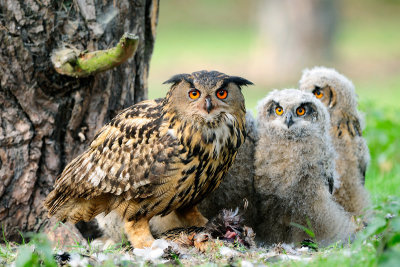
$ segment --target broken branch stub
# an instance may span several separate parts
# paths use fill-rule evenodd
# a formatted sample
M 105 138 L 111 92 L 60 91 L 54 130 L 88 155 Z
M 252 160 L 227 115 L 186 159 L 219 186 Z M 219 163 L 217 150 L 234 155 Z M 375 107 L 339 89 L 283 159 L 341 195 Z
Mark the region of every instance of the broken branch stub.
M 113 48 L 105 50 L 100 50 L 92 52 L 83 51 L 73 48 L 64 48 L 57 50 L 52 53 L 51 60 L 56 71 L 61 74 L 78 78 L 85 77 L 104 71 L 111 69 L 121 64 L 134 55 L 139 43 L 139 39 L 136 34 L 125 33 L 117 45 Z

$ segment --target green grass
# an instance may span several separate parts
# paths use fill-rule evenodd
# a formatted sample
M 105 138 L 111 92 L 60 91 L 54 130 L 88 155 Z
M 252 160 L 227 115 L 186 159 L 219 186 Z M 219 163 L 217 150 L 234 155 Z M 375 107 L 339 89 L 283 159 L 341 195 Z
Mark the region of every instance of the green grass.
M 374 107 L 385 110 L 385 111 L 390 113 L 389 109 L 397 112 L 400 107 L 399 98 L 400 100 L 400 72 L 396 75 L 390 76 L 388 77 L 376 76 L 361 80 L 355 81 L 356 90 L 362 102 L 366 102 L 373 103 Z M 365 107 L 367 112 L 369 107 Z
M 366 185 L 370 192 L 375 203 L 377 203 L 385 197 L 389 195 L 393 195 L 400 196 L 400 168 L 399 164 L 400 160 L 400 140 L 399 136 L 400 130 L 400 120 L 398 116 L 400 109 L 392 108 L 375 108 L 371 102 L 366 102 L 361 104 L 361 108 L 365 113 L 367 127 L 364 135 L 367 140 L 371 155 L 371 162 L 366 175 Z
M 400 57 L 400 52 L 399 48 L 400 42 L 400 31 L 398 31 L 400 24 L 400 20 L 398 16 L 400 9 L 400 2 L 397 0 L 393 1 L 383 0 L 378 1 L 374 0 L 353 1 L 349 0 L 351 4 L 343 5 L 341 9 L 342 13 L 342 17 L 340 21 L 341 26 L 337 34 L 336 43 L 336 49 L 342 57 L 381 58 L 385 58 L 389 59 L 395 57 Z

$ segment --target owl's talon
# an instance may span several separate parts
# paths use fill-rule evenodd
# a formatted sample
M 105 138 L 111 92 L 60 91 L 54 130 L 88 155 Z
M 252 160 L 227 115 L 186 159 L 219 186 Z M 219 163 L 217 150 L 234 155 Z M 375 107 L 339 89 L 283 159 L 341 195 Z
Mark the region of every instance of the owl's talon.
M 138 248 L 151 247 L 151 246 L 154 241 L 154 239 L 150 231 L 148 219 L 142 219 L 136 222 L 132 221 L 127 221 L 125 224 L 125 230 L 128 236 L 129 240 L 134 248 Z

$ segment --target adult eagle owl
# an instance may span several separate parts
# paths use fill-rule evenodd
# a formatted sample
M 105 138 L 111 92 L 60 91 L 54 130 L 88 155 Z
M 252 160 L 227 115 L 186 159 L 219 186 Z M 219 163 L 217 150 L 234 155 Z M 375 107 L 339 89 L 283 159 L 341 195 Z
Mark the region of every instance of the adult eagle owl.
M 174 213 L 176 226 L 203 226 L 207 221 L 197 209 L 196 205 L 209 193 L 219 186 L 220 182 L 235 158 L 238 149 L 245 139 L 245 105 L 240 86 L 253 84 L 244 78 L 228 75 L 215 71 L 201 71 L 190 74 L 178 74 L 165 82 L 172 85 L 165 98 L 140 102 L 124 110 L 100 130 L 87 150 L 68 164 L 56 182 L 54 189 L 46 198 L 45 204 L 50 216 L 54 215 L 61 221 L 67 220 L 75 223 L 81 220 L 88 221 L 100 213 L 115 210 L 125 222 L 125 229 L 131 243 L 136 248 L 150 246 L 154 240 L 149 229 L 149 221 L 153 216 Z

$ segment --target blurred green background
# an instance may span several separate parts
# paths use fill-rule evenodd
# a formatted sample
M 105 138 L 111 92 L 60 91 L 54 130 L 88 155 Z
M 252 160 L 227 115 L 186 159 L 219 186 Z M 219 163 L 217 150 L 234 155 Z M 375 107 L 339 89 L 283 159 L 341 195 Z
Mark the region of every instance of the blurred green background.
M 400 0 L 329 1 L 325 0 L 286 0 L 253 1 L 239 0 L 170 0 L 161 2 L 156 42 L 150 68 L 149 83 L 149 98 L 163 97 L 169 88 L 161 83 L 176 73 L 188 73 L 204 69 L 214 69 L 228 74 L 242 76 L 254 82 L 255 86 L 243 89 L 247 108 L 255 113 L 256 103 L 274 88 L 283 88 L 296 87 L 303 68 L 319 65 L 335 68 L 353 81 L 359 96 L 360 108 L 366 115 L 367 126 L 364 133 L 368 141 L 372 157 L 371 164 L 367 174 L 366 186 L 371 191 L 373 202 L 381 201 L 388 195 L 400 195 L 400 122 L 398 114 L 400 109 Z

